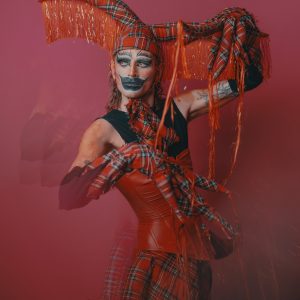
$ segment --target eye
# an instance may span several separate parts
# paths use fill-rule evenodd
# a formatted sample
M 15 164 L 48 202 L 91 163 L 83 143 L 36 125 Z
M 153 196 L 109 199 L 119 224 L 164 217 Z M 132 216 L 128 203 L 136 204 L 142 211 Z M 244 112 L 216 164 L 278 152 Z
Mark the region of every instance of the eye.
M 147 67 L 151 66 L 152 62 L 151 60 L 138 60 L 137 63 L 138 66 L 143 68 L 147 68 Z
M 129 65 L 130 65 L 130 60 L 126 58 L 117 58 L 117 63 L 123 67 L 125 67 Z

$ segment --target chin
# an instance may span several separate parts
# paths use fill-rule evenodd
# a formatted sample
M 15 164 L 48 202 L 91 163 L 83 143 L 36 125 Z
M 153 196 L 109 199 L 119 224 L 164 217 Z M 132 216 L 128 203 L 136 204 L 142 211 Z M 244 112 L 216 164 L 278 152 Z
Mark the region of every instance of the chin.
M 142 97 L 146 94 L 145 92 L 141 90 L 135 91 L 127 91 L 123 90 L 121 93 L 126 97 L 129 98 L 133 98 L 133 99 L 137 98 L 141 98 Z

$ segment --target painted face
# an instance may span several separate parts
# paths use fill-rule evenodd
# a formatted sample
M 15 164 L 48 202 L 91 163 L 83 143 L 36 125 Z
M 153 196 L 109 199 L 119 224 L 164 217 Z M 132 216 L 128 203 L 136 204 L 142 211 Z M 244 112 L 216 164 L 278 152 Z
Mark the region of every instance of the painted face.
M 153 84 L 155 79 L 156 71 L 156 66 L 155 57 L 149 52 L 144 50 L 134 49 L 125 49 L 127 50 L 122 50 L 117 53 L 112 63 L 112 73 L 113 77 L 116 82 L 118 90 L 120 91 L 122 95 L 128 98 L 140 98 L 154 90 L 153 89 Z

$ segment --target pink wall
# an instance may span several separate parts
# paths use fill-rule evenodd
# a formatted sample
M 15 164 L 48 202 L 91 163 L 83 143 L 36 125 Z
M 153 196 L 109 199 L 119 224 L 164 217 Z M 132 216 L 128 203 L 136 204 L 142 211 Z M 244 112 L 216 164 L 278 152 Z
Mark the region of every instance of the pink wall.
M 69 148 L 65 150 L 66 164 L 70 163 L 76 150 L 79 135 L 91 120 L 104 112 L 104 104 L 109 94 L 107 81 L 108 57 L 104 51 L 82 41 L 60 41 L 50 46 L 46 45 L 40 7 L 37 1 L 16 1 L 2 2 L 0 27 L 1 45 L 0 50 L 1 82 L 0 86 L 1 106 L 1 155 L 0 250 L 0 300 L 73 300 L 94 299 L 100 294 L 106 265 L 112 244 L 120 227 L 135 221 L 126 203 L 116 190 L 84 208 L 67 212 L 58 210 L 56 188 L 40 187 L 36 182 L 41 177 L 38 170 L 57 175 L 53 163 L 62 164 L 58 159 L 49 164 L 26 163 L 20 159 L 24 127 L 33 111 L 53 113 L 68 112 L 72 125 L 80 118 L 81 125 L 69 137 Z M 239 211 L 244 236 L 239 253 L 213 264 L 214 272 L 213 299 L 259 299 L 300 299 L 298 279 L 300 275 L 299 210 L 299 132 L 298 100 L 299 58 L 300 44 L 297 23 L 299 8 L 298 2 L 290 0 L 282 2 L 266 1 L 241 1 L 157 0 L 147 1 L 127 0 L 128 5 L 147 23 L 158 23 L 182 19 L 188 21 L 205 20 L 227 6 L 243 6 L 256 15 L 262 30 L 271 34 L 273 67 L 272 78 L 262 86 L 246 95 L 242 141 L 237 166 L 229 182 Z M 197 156 L 206 157 L 207 121 L 205 117 L 191 123 L 190 142 L 197 172 L 205 172 L 206 160 Z M 227 166 L 229 145 L 232 140 L 234 105 L 230 104 L 222 111 L 223 135 L 219 140 L 218 151 L 220 176 Z M 37 136 L 25 136 L 27 143 L 31 138 L 38 154 L 42 142 L 37 138 L 46 134 L 40 123 L 35 128 Z

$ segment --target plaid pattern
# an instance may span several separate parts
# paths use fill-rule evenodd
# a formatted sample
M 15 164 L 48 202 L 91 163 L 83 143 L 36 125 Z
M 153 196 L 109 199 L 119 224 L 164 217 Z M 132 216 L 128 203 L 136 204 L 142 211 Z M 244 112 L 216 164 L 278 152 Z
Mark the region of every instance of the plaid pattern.
M 164 24 L 145 25 L 124 2 L 119 0 L 40 0 L 43 4 L 43 10 L 48 43 L 61 38 L 79 37 L 96 43 L 113 54 L 122 49 L 135 48 L 149 51 L 158 57 L 161 67 L 161 80 L 171 80 L 167 95 L 171 95 L 175 90 L 176 81 L 171 78 L 184 79 L 208 79 L 209 103 L 209 121 L 210 129 L 209 152 L 209 177 L 213 178 L 215 174 L 215 149 L 216 131 L 220 126 L 218 108 L 213 99 L 213 86 L 220 80 L 233 79 L 237 80 L 240 97 L 237 110 L 237 133 L 232 152 L 232 161 L 227 179 L 231 174 L 236 161 L 238 149 L 240 144 L 242 107 L 244 87 L 244 75 L 248 65 L 252 63 L 262 74 L 264 78 L 270 77 L 270 52 L 268 35 L 260 31 L 253 16 L 244 9 L 236 7 L 226 8 L 214 17 L 203 22 L 171 22 Z M 168 107 L 170 97 L 166 101 Z
M 48 38 L 49 41 L 68 36 L 68 32 L 75 32 L 78 36 L 78 30 L 73 30 L 73 28 L 84 27 L 87 22 L 87 15 L 81 19 L 78 10 L 86 9 L 83 5 L 89 5 L 91 10 L 98 10 L 109 16 L 115 21 L 118 28 L 116 32 L 111 34 L 116 34 L 114 53 L 122 49 L 131 48 L 136 48 L 146 50 L 151 52 L 155 55 L 159 55 L 159 49 L 169 42 L 177 40 L 179 35 L 178 26 L 178 22 L 171 22 L 164 24 L 156 24 L 150 25 L 144 24 L 128 6 L 122 0 L 39 0 L 47 4 L 45 19 L 49 21 L 48 35 L 57 35 L 56 37 Z M 208 68 L 215 80 L 221 75 L 229 61 L 231 51 L 236 61 L 242 60 L 245 64 L 249 65 L 249 59 L 252 61 L 261 69 L 261 63 L 262 55 L 258 41 L 268 35 L 261 32 L 256 25 L 254 17 L 244 9 L 236 7 L 232 7 L 223 10 L 213 18 L 207 20 L 201 23 L 197 22 L 181 22 L 183 26 L 183 37 L 185 45 L 197 40 L 207 39 L 211 41 Z M 61 25 L 52 27 L 59 15 L 63 21 Z M 86 36 L 95 29 L 90 24 L 86 31 Z M 101 43 L 96 35 L 88 38 L 93 39 L 98 43 Z M 173 62 L 173 57 L 164 57 L 168 62 Z M 74 5 L 74 15 L 69 15 Z M 103 24 L 103 31 L 110 29 Z M 105 18 L 102 14 L 98 14 L 98 18 Z M 71 19 L 73 21 L 66 26 L 66 22 Z M 53 4 L 62 4 L 62 6 L 57 6 Z M 67 9 L 63 5 L 68 4 Z M 83 6 L 78 6 L 81 2 Z M 52 19 L 55 21 L 52 25 Z M 58 33 L 62 30 L 62 34 Z
M 148 26 L 136 26 L 122 33 L 119 38 L 116 39 L 113 52 L 113 55 L 117 53 L 118 51 L 126 49 L 132 49 L 132 48 L 136 49 L 145 50 L 150 52 L 154 55 L 158 57 L 160 56 L 160 48 L 151 31 Z
M 140 20 L 130 8 L 123 1 L 119 0 L 82 0 L 104 11 L 114 19 L 125 26 L 123 27 L 125 28 L 128 26 L 133 26 L 137 24 L 143 24 Z
M 257 27 L 253 16 L 244 9 L 235 7 L 225 9 L 213 18 L 201 23 L 194 22 L 188 23 L 183 23 L 184 37 L 184 43 L 188 44 L 196 40 L 209 37 L 213 42 L 210 53 L 208 68 L 213 73 L 213 79 L 217 79 L 227 65 L 231 51 L 232 51 L 237 62 L 240 58 L 245 64 L 249 65 L 249 57 L 259 66 L 261 55 L 259 48 L 254 44 L 255 40 L 261 36 L 261 33 Z M 134 29 L 127 29 L 125 34 L 121 33 L 120 37 L 117 41 L 116 47 L 114 52 L 127 48 L 137 48 L 150 51 L 157 55 L 158 50 L 155 44 L 176 40 L 178 36 L 177 22 L 148 26 L 143 24 L 133 12 L 125 4 L 121 5 L 121 1 L 116 1 L 114 9 L 111 0 L 107 10 L 107 6 L 99 6 L 119 22 L 128 26 L 135 25 Z M 152 34 L 148 33 L 151 28 Z
M 121 233 L 120 231 L 117 237 L 110 256 L 110 262 L 105 274 L 104 287 L 101 299 L 105 299 L 109 300 L 120 299 L 124 291 L 124 283 L 127 281 L 128 271 L 132 264 L 133 260 L 133 252 L 136 240 L 136 229 L 132 225 L 128 226 L 125 225 L 125 229 L 123 225 Z
M 159 55 L 159 47 L 157 42 L 150 28 L 141 21 L 134 13 L 124 2 L 116 0 L 116 1 L 109 0 L 107 1 L 88 1 L 93 4 L 98 8 L 103 10 L 121 25 L 121 31 L 120 36 L 116 39 L 113 54 L 114 54 L 121 50 L 134 48 L 148 51 L 157 56 Z
M 211 271 L 209 262 L 205 261 L 198 261 L 194 259 L 189 259 L 186 267 L 187 271 L 186 276 L 182 274 L 175 254 L 144 250 L 138 253 L 129 271 L 127 281 L 125 284 L 124 291 L 122 299 L 139 299 L 156 300 L 167 299 L 174 300 L 187 299 L 208 300 L 209 298 L 211 286 Z
M 129 123 L 132 129 L 137 135 L 140 143 L 147 143 L 153 146 L 157 134 L 160 121 L 158 117 L 151 109 L 148 104 L 142 100 L 138 99 L 128 103 L 127 108 L 128 112 L 130 116 Z M 169 146 L 174 143 L 179 141 L 179 138 L 173 128 L 163 127 L 160 133 L 160 138 L 158 146 L 162 151 L 166 151 Z
M 228 232 L 229 236 L 234 235 L 234 230 L 220 215 L 213 210 L 196 191 L 196 187 L 212 191 L 227 191 L 214 181 L 198 175 L 193 172 L 190 167 L 171 157 L 168 157 L 167 153 L 153 147 L 155 135 L 155 128 L 157 128 L 159 120 L 149 106 L 139 100 L 131 100 L 129 104 L 130 123 L 140 139 L 140 143 L 133 142 L 125 145 L 117 150 L 115 149 L 97 159 L 86 167 L 82 175 L 88 176 L 89 172 L 97 174 L 91 183 L 85 196 L 88 199 L 97 199 L 101 194 L 107 192 L 125 173 L 136 169 L 154 180 L 158 188 L 161 192 L 164 198 L 169 204 L 180 221 L 184 223 L 189 216 L 203 215 L 210 221 L 214 221 L 224 230 Z M 175 131 L 164 128 L 162 137 L 165 141 L 166 146 L 170 145 L 176 138 Z
M 233 51 L 235 60 L 242 59 L 245 64 L 249 65 L 249 58 L 261 69 L 260 61 L 261 59 L 261 51 L 255 41 L 261 37 L 268 36 L 265 34 L 261 33 L 256 25 L 254 18 L 251 14 L 244 9 L 235 7 L 225 9 L 216 16 L 202 23 L 193 22 L 189 23 L 183 23 L 184 35 L 184 41 L 186 45 L 198 39 L 208 38 L 213 42 L 210 50 L 210 54 L 208 68 L 213 74 L 213 79 L 216 79 L 222 72 L 228 63 L 231 51 Z M 157 40 L 165 42 L 171 41 L 177 39 L 177 23 L 173 22 L 172 23 L 151 25 L 151 27 Z

